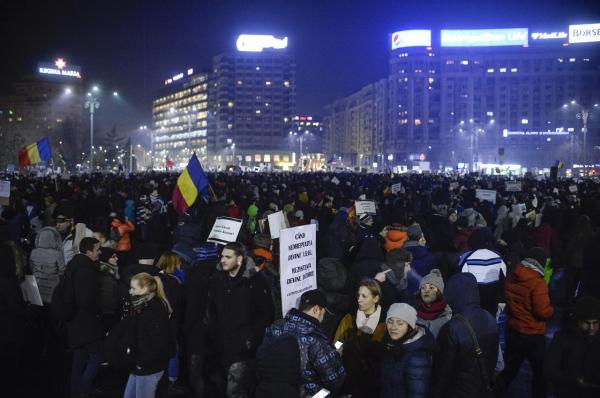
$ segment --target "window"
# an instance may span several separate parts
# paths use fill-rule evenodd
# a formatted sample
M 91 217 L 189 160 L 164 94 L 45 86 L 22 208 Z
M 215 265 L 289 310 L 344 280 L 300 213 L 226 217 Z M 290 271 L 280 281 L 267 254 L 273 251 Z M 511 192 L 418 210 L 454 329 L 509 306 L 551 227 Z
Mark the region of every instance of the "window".
M 261 155 L 259 154 L 255 154 L 254 157 L 254 161 L 256 162 L 260 162 L 261 160 Z

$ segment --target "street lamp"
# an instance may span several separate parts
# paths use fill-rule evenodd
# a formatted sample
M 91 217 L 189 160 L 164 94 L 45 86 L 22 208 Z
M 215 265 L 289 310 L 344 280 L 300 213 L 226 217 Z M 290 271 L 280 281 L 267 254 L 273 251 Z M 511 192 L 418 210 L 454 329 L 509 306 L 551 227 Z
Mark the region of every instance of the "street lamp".
M 89 157 L 90 169 L 90 173 L 93 173 L 93 154 L 94 144 L 93 139 L 94 117 L 94 111 L 99 108 L 100 104 L 98 100 L 95 96 L 88 92 L 88 98 L 84 105 L 86 109 L 89 109 L 90 113 L 90 153 Z M 98 91 L 98 87 L 94 85 L 93 91 L 96 92 Z
M 576 118 L 582 121 L 582 126 L 581 130 L 582 134 L 582 149 L 580 158 L 583 165 L 584 172 L 586 172 L 588 160 L 587 155 L 587 124 L 589 119 L 593 118 L 591 111 L 594 109 L 586 108 L 583 106 L 578 104 L 575 100 L 570 101 L 570 105 L 576 106 L 579 111 L 576 114 Z M 569 105 L 564 103 L 563 108 L 568 109 Z M 594 104 L 592 108 L 598 108 L 598 104 Z

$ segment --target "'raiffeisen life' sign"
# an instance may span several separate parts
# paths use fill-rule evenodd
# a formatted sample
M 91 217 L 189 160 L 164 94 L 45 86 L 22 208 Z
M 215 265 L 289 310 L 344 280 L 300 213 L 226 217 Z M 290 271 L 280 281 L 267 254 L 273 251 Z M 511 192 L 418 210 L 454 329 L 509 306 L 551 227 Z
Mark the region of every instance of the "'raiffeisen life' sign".
M 64 77 L 81 79 L 80 67 L 72 65 L 67 65 L 66 61 L 62 58 L 57 58 L 53 63 L 45 62 L 38 63 L 38 73 L 46 75 L 52 75 Z

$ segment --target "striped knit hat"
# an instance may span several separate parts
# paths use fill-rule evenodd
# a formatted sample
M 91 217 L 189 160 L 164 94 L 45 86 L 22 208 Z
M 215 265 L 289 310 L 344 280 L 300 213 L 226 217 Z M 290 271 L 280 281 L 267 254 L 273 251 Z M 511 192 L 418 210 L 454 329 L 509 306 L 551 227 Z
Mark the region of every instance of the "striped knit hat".
M 195 253 L 197 261 L 203 261 L 210 260 L 218 258 L 218 254 L 216 245 L 212 243 L 205 243 L 193 249 Z

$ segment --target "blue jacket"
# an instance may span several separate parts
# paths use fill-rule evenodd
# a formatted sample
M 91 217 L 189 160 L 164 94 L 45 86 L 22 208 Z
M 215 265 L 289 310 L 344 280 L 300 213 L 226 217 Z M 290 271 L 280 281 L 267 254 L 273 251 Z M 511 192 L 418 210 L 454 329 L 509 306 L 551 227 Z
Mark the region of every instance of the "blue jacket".
M 303 383 L 303 396 L 311 396 L 317 393 L 320 389 L 325 388 L 331 391 L 341 388 L 346 374 L 341 358 L 328 338 L 315 319 L 295 309 L 291 309 L 283 319 L 277 321 L 267 328 L 262 345 L 271 345 L 275 339 L 289 334 L 296 338 L 300 351 L 300 358 Z
M 408 304 L 415 305 L 414 298 L 419 289 L 420 282 L 423 277 L 430 273 L 433 268 L 436 268 L 436 260 L 434 256 L 427 247 L 417 244 L 413 241 L 409 241 L 404 244 L 404 249 L 410 252 L 413 257 L 411 264 L 411 271 L 408 276 L 408 284 L 406 293 L 408 297 L 412 299 Z
M 387 335 L 384 341 L 384 352 L 382 364 L 382 376 L 381 385 L 382 389 L 381 398 L 401 398 L 405 397 L 416 398 L 427 397 L 432 363 L 432 353 L 434 345 L 434 339 L 430 332 L 425 329 L 418 327 L 416 336 L 402 344 L 393 344 Z
M 494 373 L 498 352 L 498 332 L 495 318 L 487 311 L 481 308 L 476 278 L 471 273 L 459 273 L 449 279 L 444 290 L 444 296 L 452 309 L 453 317 L 441 328 L 437 338 L 437 344 L 439 348 L 435 355 L 432 371 L 431 397 L 485 397 L 486 393 L 482 373 L 477 363 L 473 341 L 470 335 L 461 321 L 455 316 L 461 314 L 471 325 L 475 332 L 480 347 L 482 351 L 488 374 L 491 378 Z
M 136 222 L 136 213 L 135 202 L 130 199 L 125 202 L 124 214 L 129 220 L 130 221 L 134 223 Z

